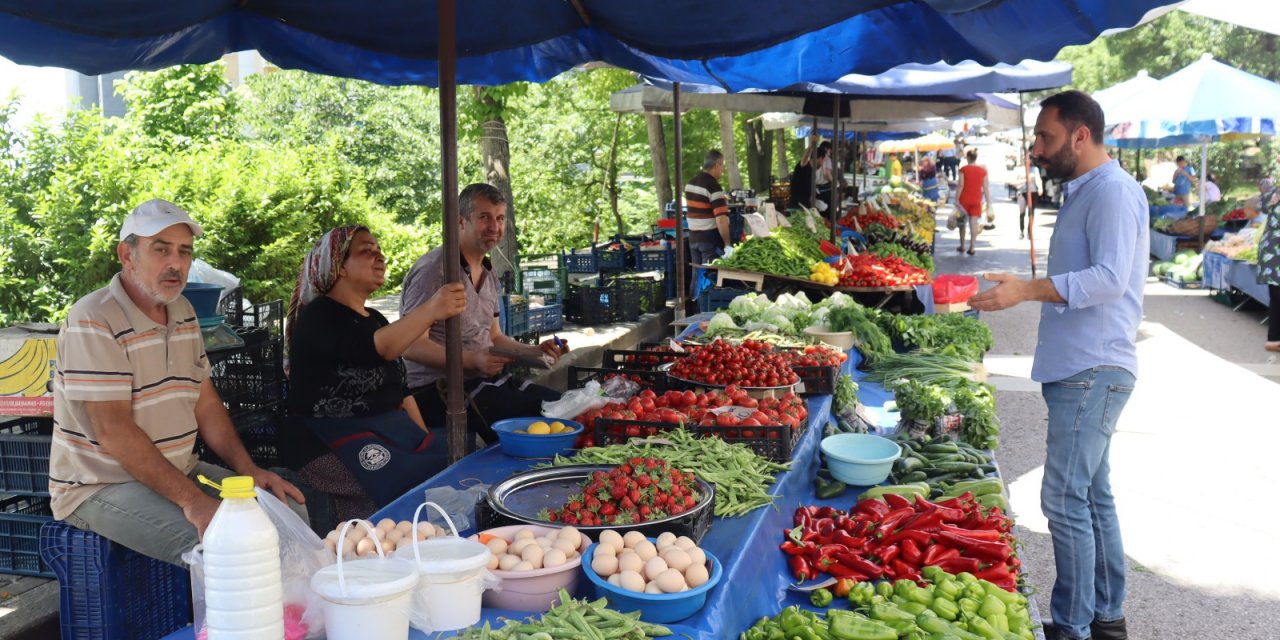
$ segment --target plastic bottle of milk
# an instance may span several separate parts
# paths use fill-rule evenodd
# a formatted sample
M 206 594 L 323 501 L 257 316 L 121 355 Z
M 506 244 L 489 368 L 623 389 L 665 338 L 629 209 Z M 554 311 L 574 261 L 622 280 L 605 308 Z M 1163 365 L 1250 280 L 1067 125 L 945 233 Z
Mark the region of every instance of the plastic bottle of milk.
M 222 502 L 205 532 L 203 542 L 207 640 L 281 640 L 284 636 L 284 615 L 278 535 L 277 530 L 255 499 L 253 478 L 245 476 L 232 476 L 224 479 L 220 487 Z

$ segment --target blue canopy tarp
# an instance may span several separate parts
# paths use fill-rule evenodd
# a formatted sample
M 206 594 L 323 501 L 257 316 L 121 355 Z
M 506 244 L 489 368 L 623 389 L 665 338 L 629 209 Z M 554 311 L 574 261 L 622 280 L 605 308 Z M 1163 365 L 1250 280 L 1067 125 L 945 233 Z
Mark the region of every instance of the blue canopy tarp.
M 898 65 L 925 60 L 973 60 L 983 64 L 1053 58 L 1063 46 L 1090 42 L 1106 29 L 1132 27 L 1169 0 L 815 0 L 798 5 L 791 0 L 651 0 L 647 2 L 578 2 L 539 0 L 469 0 L 457 6 L 457 79 L 466 84 L 502 84 L 514 81 L 544 81 L 581 63 L 599 61 L 674 81 L 714 84 L 733 90 L 782 88 L 800 82 L 829 82 L 849 73 L 876 74 Z M 55 2 L 0 0 L 0 54 L 20 64 L 59 66 L 90 74 L 214 61 L 225 53 L 255 49 L 277 66 L 389 84 L 437 85 L 437 18 L 435 2 L 428 0 L 382 0 L 373 4 L 319 0 L 62 0 Z

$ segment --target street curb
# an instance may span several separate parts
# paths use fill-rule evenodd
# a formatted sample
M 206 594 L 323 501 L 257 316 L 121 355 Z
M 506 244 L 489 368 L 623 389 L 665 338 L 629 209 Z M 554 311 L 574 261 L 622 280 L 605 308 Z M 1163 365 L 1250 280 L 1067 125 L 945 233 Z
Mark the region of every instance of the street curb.
M 16 638 L 33 629 L 48 624 L 51 619 L 56 623 L 59 613 L 59 584 L 55 579 L 18 595 L 0 605 L 13 611 L 0 618 L 0 638 Z

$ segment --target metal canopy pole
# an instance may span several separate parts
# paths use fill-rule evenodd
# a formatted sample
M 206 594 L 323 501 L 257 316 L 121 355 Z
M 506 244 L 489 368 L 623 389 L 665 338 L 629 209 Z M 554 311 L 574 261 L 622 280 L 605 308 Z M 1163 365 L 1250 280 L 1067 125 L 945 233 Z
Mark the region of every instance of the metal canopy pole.
M 1032 279 L 1036 277 L 1037 267 L 1033 228 L 1034 228 L 1034 200 L 1030 189 L 1032 185 L 1031 174 L 1030 151 L 1027 145 L 1027 137 L 1024 116 L 1024 105 L 1023 94 L 1019 91 L 1019 121 L 1022 134 L 1022 152 L 1024 168 L 1024 187 L 1027 210 L 1027 223 L 1026 234 L 1029 241 Z
M 446 283 L 459 282 L 461 278 L 459 237 L 460 233 L 458 201 L 456 59 L 456 9 L 454 0 L 437 0 L 437 9 L 439 51 L 438 55 L 442 162 L 441 167 L 443 205 L 444 279 Z M 450 464 L 455 463 L 467 454 L 469 448 L 466 409 L 464 399 L 461 333 L 460 317 L 456 316 L 445 321 L 445 343 L 447 383 L 446 418 Z
M 813 166 L 816 161 L 817 149 L 817 144 L 810 152 L 808 159 L 811 169 L 810 173 L 809 196 L 808 201 L 810 206 L 816 210 L 817 199 L 816 198 L 818 169 Z M 820 140 L 820 133 L 818 117 L 814 115 L 812 127 L 812 135 L 816 137 Z
M 829 155 L 832 159 L 833 172 L 830 183 L 831 191 L 829 200 L 830 240 L 834 243 L 836 239 L 836 230 L 838 222 L 840 197 L 839 188 L 839 178 L 842 174 L 839 158 L 839 145 L 841 141 L 840 118 L 840 97 L 837 93 L 833 98 L 833 129 L 832 148 Z
M 675 82 L 672 89 L 673 109 L 673 122 L 675 179 L 673 187 L 678 185 L 678 188 L 673 188 L 677 251 L 676 256 L 677 295 L 675 309 L 675 319 L 683 319 L 685 315 L 686 295 L 686 263 L 688 259 L 686 253 L 683 204 L 682 163 L 682 117 L 680 104 L 681 86 L 679 82 Z
M 1205 241 L 1205 213 L 1206 209 L 1205 196 L 1205 185 L 1207 174 L 1207 165 L 1208 143 L 1207 140 L 1202 143 L 1201 163 L 1201 169 L 1199 177 L 1199 187 L 1198 191 L 1199 201 L 1199 250 L 1203 252 Z

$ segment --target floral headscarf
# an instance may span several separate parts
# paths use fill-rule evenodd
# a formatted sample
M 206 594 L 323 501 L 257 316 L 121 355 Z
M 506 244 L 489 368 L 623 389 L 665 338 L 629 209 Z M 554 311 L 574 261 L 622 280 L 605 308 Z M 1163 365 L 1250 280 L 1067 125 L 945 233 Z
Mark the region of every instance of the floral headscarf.
M 340 269 L 348 256 L 352 240 L 357 233 L 369 229 L 362 225 L 349 225 L 330 230 L 318 239 L 302 262 L 300 272 L 290 301 L 286 333 L 291 335 L 292 327 L 302 307 L 329 292 L 337 282 Z

